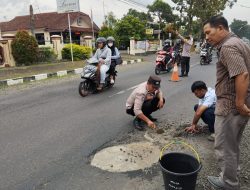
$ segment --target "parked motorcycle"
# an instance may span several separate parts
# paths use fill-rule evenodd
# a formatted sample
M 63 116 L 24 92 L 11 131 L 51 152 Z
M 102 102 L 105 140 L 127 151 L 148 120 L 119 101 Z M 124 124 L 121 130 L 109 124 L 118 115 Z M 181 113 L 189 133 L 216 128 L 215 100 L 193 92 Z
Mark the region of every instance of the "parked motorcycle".
M 202 48 L 200 52 L 200 63 L 201 65 L 210 64 L 212 61 L 212 53 L 209 52 L 211 52 L 210 48 Z
M 99 80 L 97 76 L 97 67 L 99 62 L 96 58 L 92 58 L 87 61 L 87 65 L 83 68 L 83 72 L 81 73 L 81 77 L 83 80 L 84 81 L 80 82 L 78 90 L 79 90 L 79 94 L 83 97 L 84 97 L 91 93 L 95 93 L 98 92 L 97 88 L 99 84 Z M 115 84 L 111 84 L 110 81 L 110 76 L 109 71 L 107 71 L 107 75 L 105 79 L 105 83 L 103 88 L 109 88 L 113 86 Z M 117 71 L 115 71 L 115 76 L 113 76 L 114 82 L 117 75 Z
M 155 70 L 155 74 L 158 75 L 163 71 L 170 72 L 171 70 L 174 66 L 175 58 L 175 54 L 176 54 L 175 52 L 171 50 L 172 51 L 165 51 L 161 50 L 157 52 L 156 63 Z

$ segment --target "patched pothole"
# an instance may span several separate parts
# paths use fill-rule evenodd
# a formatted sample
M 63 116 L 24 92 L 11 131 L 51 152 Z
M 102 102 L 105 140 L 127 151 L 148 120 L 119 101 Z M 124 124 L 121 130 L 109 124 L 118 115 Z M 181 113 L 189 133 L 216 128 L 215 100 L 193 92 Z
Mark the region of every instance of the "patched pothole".
M 149 142 L 137 142 L 139 143 L 134 143 L 115 146 L 106 148 L 96 153 L 91 162 L 91 165 L 100 168 L 100 169 L 112 172 L 122 172 L 133 171 L 143 169 L 150 167 L 155 163 L 158 162 L 160 151 L 159 147 L 156 146 Z

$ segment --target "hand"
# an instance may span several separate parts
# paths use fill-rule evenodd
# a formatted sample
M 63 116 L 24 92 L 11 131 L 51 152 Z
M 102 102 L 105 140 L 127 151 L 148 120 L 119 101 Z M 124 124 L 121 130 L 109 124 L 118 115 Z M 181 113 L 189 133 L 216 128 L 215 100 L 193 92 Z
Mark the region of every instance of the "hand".
M 105 62 L 105 60 L 101 58 L 99 61 L 100 64 L 104 64 Z
M 246 106 L 248 105 L 244 104 L 241 106 L 237 106 L 236 105 L 237 109 L 241 115 L 250 116 L 250 109 Z
M 186 127 L 185 130 L 186 132 L 191 133 L 197 133 L 198 131 L 198 130 L 196 126 L 197 125 L 192 124 L 190 127 Z
M 154 94 L 148 93 L 146 96 L 145 100 L 152 100 L 154 96 L 152 95 Z
M 153 128 L 151 129 L 156 129 L 156 126 L 150 119 L 147 123 L 148 127 Z
M 163 99 L 160 99 L 157 106 L 160 110 L 164 105 L 164 103 Z

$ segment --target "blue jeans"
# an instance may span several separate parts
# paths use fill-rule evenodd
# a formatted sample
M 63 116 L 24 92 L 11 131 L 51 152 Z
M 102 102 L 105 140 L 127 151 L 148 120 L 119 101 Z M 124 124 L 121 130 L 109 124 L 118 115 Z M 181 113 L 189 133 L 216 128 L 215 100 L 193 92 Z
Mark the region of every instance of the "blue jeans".
M 109 69 L 109 66 L 104 64 L 102 64 L 100 68 L 100 83 L 103 84 L 105 83 L 106 73 Z
M 203 121 L 203 122 L 207 124 L 210 132 L 213 133 L 214 133 L 214 126 L 215 120 L 215 116 L 214 111 L 215 113 L 215 107 L 209 107 L 211 108 L 207 108 L 203 113 L 201 116 L 201 117 Z M 194 111 L 196 112 L 198 108 L 198 104 L 197 103 L 194 107 Z

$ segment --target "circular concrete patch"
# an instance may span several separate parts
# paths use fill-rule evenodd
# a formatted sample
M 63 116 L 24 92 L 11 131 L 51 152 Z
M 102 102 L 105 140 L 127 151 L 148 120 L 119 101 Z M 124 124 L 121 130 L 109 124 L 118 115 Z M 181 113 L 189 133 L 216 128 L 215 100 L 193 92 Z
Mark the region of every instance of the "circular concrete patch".
M 158 161 L 160 153 L 160 151 L 158 147 L 149 142 L 139 142 L 141 143 L 136 143 L 121 145 L 110 147 L 104 149 L 99 152 L 97 152 L 91 162 L 91 165 L 99 168 L 103 170 L 106 170 L 112 172 L 121 172 L 132 171 L 147 168 L 151 166 Z

